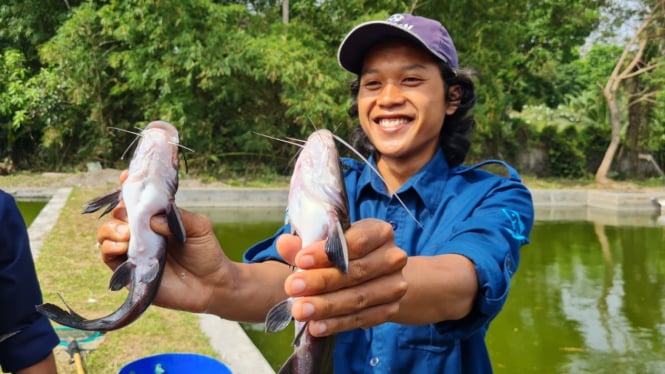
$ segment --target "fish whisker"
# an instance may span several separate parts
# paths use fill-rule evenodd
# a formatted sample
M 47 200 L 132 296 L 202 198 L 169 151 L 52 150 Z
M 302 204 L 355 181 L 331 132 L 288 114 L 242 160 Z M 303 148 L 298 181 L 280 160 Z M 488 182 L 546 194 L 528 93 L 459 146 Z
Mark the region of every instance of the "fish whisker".
M 305 141 L 299 139 L 293 138 L 282 139 L 280 138 L 265 134 L 256 132 L 252 132 L 255 134 L 269 139 L 296 146 L 302 148 Z
M 168 143 L 176 146 L 182 149 L 186 150 L 190 152 L 195 153 L 195 150 L 192 149 L 188 147 L 178 143 L 174 142 L 168 142 Z
M 131 134 L 138 136 L 142 136 L 142 129 L 138 129 L 139 131 L 137 132 L 120 128 L 114 127 L 109 127 L 109 129 L 115 130 Z
M 286 139 L 292 142 L 302 144 L 304 144 L 308 141 L 300 139 L 291 137 L 287 137 Z
M 347 142 L 340 137 L 333 133 L 331 133 L 334 138 L 340 143 L 350 150 L 354 154 L 358 157 L 379 177 L 386 187 L 386 188 L 391 195 L 394 196 L 407 213 L 414 221 L 417 224 L 421 227 L 423 227 L 422 223 L 418 221 L 414 214 L 410 211 L 406 205 L 395 191 L 391 191 L 391 190 L 386 181 L 381 175 L 377 169 L 372 165 L 366 157 L 365 157 L 352 146 Z
M 122 160 L 124 160 L 127 153 L 133 146 L 136 142 L 142 135 L 142 129 L 138 129 L 139 131 L 140 132 L 136 132 L 116 127 L 109 127 L 109 130 L 110 129 L 127 133 L 135 135 L 136 137 L 125 150 L 122 154 L 120 158 Z
M 125 150 L 122 154 L 120 158 L 122 160 L 124 160 L 125 156 L 127 153 L 133 146 L 137 141 L 139 138 L 140 140 L 141 135 L 138 135 L 138 136 L 134 138 L 130 144 Z

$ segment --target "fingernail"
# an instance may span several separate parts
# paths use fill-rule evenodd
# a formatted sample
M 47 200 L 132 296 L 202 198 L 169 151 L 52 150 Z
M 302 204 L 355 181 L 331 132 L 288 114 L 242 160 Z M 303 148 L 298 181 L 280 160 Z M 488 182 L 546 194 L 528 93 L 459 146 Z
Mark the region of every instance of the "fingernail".
M 157 215 L 156 215 L 151 218 L 151 223 L 159 226 L 166 225 L 167 223 L 167 221 L 165 215 L 161 214 Z
M 324 334 L 327 330 L 327 326 L 326 323 L 322 322 L 310 322 L 311 327 L 313 331 L 316 335 L 320 335 Z
M 314 307 L 312 304 L 308 303 L 304 303 L 301 307 L 302 315 L 303 318 L 307 318 L 313 315 L 314 311 Z
M 127 225 L 121 224 L 116 226 L 116 230 L 119 234 L 123 234 L 123 235 L 127 233 L 128 232 L 128 228 Z
M 304 291 L 305 289 L 305 283 L 303 280 L 298 278 L 298 279 L 293 280 L 291 283 L 291 293 L 294 294 L 298 294 Z
M 314 265 L 314 257 L 310 255 L 303 255 L 299 260 L 299 267 L 304 268 L 308 268 Z

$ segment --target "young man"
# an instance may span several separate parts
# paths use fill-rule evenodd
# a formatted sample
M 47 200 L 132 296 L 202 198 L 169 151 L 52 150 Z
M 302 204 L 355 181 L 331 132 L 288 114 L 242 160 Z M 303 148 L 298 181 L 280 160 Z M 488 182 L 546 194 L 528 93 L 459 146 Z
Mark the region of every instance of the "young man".
M 466 114 L 476 101 L 471 80 L 459 69 L 456 49 L 446 29 L 438 21 L 399 13 L 384 21 L 367 22 L 353 29 L 342 42 L 337 56 L 342 67 L 358 76 L 352 87 L 353 104 L 349 113 L 360 121 L 357 144 L 369 154 L 385 183 L 362 162 L 344 159 L 352 225 L 345 233 L 351 260 L 348 276 L 331 267 L 323 250 L 323 241 L 301 249 L 299 239 L 291 235 L 288 225 L 247 251 L 244 264 L 230 262 L 223 253 L 206 217 L 183 211 L 188 240 L 183 247 L 170 247 L 167 269 L 155 302 L 163 306 L 190 311 L 213 313 L 225 318 L 246 321 L 263 321 L 268 309 L 287 296 L 298 297 L 292 309 L 295 320 L 308 320 L 310 334 L 317 336 L 337 334 L 334 362 L 336 373 L 368 372 L 419 373 L 484 373 L 492 371 L 484 339 L 490 321 L 497 315 L 506 300 L 509 282 L 517 267 L 520 247 L 527 242 L 533 221 L 532 198 L 514 170 L 507 165 L 508 177 L 496 176 L 478 169 L 481 165 L 466 167 L 461 165 L 469 147 L 468 134 L 474 121 Z M 113 269 L 124 260 L 128 237 L 123 209 L 113 211 L 114 219 L 101 226 L 98 234 L 105 262 Z M 153 217 L 152 228 L 168 236 L 163 217 Z M 305 271 L 292 273 L 284 262 L 296 265 Z M 407 214 L 395 195 L 399 196 L 411 213 Z
M 56 374 L 55 358 L 52 352 L 59 340 L 48 319 L 37 312 L 34 306 L 42 303 L 42 296 L 32 257 L 26 225 L 13 197 L 0 189 L 0 306 L 0 365 L 2 371 L 20 374 Z

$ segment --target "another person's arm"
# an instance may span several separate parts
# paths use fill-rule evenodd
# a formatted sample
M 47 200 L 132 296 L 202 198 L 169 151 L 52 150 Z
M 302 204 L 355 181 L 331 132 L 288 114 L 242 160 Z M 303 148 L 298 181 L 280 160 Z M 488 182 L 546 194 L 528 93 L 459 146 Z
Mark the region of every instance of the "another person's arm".
M 31 373 L 56 374 L 56 367 L 52 352 L 59 340 L 48 319 L 37 312 L 34 306 L 42 303 L 42 296 L 32 257 L 27 230 L 22 216 L 12 196 L 0 190 L 0 261 L 0 306 L 0 336 L 7 337 L 0 342 L 0 366 L 4 371 L 25 374 Z
M 55 358 L 53 353 L 52 353 L 44 359 L 37 363 L 31 366 L 17 371 L 15 374 L 57 374 Z

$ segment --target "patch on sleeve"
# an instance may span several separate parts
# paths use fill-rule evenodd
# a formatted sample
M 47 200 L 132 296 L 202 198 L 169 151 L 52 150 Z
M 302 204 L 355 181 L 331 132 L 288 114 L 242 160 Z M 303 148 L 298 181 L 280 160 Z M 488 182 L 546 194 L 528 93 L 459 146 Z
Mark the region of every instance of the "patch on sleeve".
M 513 238 L 521 242 L 524 242 L 528 240 L 524 233 L 525 227 L 522 221 L 520 215 L 516 211 L 507 209 L 501 209 L 508 219 L 511 225 L 511 228 L 504 228 Z

